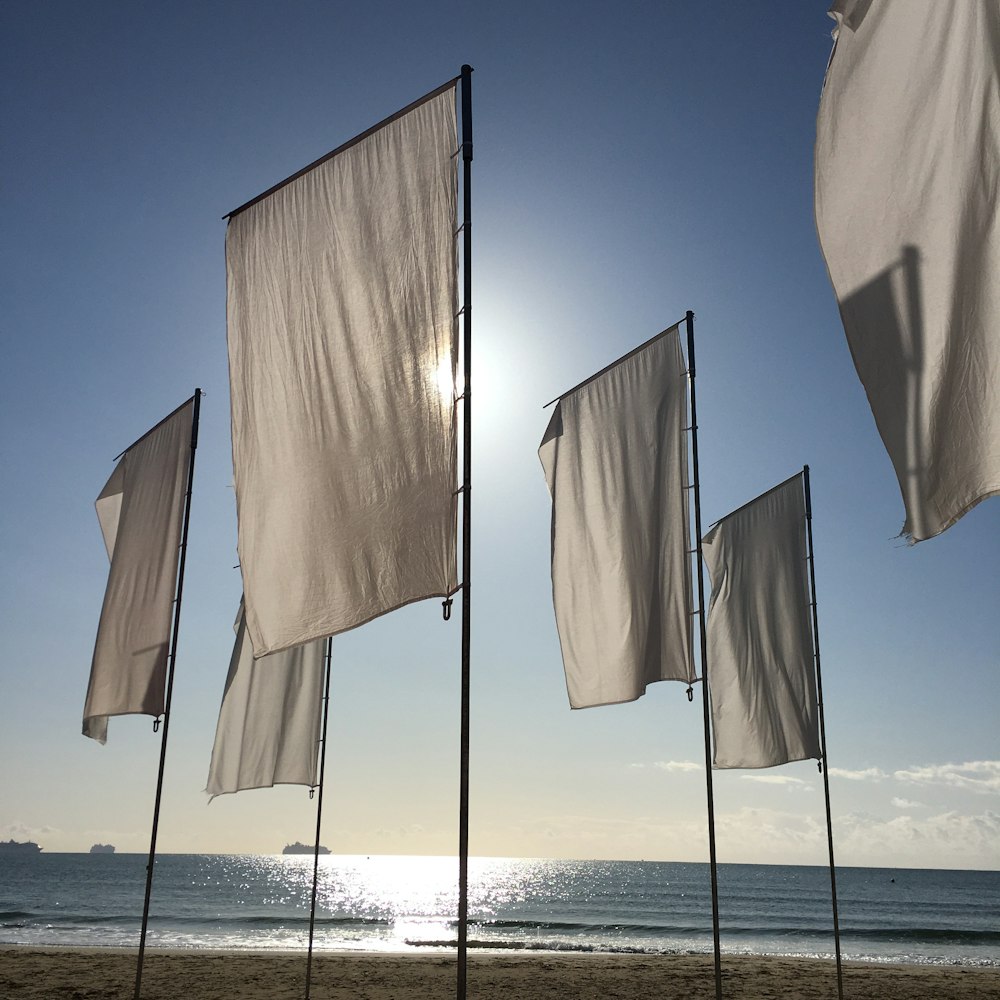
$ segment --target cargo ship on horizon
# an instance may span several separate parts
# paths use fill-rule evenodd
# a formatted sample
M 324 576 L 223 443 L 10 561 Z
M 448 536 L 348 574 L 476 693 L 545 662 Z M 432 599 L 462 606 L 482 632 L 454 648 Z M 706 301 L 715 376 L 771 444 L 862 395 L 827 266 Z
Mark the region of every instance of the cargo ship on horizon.
M 331 853 L 329 849 L 321 845 L 317 849 L 312 845 L 306 845 L 296 841 L 295 843 L 285 846 L 282 852 L 283 855 L 311 855 L 315 853 L 323 855 L 327 855 Z
M 23 842 L 18 842 L 12 839 L 5 841 L 0 841 L 0 853 L 15 853 L 25 855 L 33 855 L 41 853 L 42 849 L 37 843 L 31 841 Z

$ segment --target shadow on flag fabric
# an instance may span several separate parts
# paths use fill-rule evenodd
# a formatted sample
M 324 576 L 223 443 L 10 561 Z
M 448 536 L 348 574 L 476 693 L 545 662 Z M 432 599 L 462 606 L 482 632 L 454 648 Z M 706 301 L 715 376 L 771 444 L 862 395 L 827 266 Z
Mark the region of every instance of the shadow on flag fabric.
M 163 714 L 168 653 L 178 569 L 178 561 L 192 442 L 194 403 L 193 397 L 144 435 L 122 455 L 95 504 L 109 559 L 111 563 L 94 651 L 84 710 L 82 734 L 105 744 L 109 716 L 143 714 L 156 717 Z
M 553 600 L 570 704 L 576 709 L 632 701 L 643 695 L 648 684 L 663 680 L 693 681 L 690 545 L 687 446 L 687 381 L 678 328 L 672 328 L 558 401 L 538 451 L 552 501 L 551 565 Z
M 703 552 L 713 585 L 707 624 L 707 655 L 710 700 L 715 743 L 713 765 L 718 768 L 761 768 L 821 756 L 809 591 L 803 475 L 799 474 L 719 521 L 703 538 Z
M 345 631 L 410 602 L 456 591 L 456 433 L 455 429 L 457 134 L 453 83 L 230 217 L 226 240 L 228 333 L 234 470 L 238 515 L 238 545 L 245 592 L 247 627 L 257 657 Z
M 210 796 L 282 784 L 316 785 L 325 662 L 325 640 L 320 640 L 254 660 L 242 603 L 235 624 L 236 637 L 220 711 L 206 789 Z
M 942 3 L 938 0 L 840 0 L 830 11 L 838 24 L 819 109 L 815 158 L 815 206 L 818 232 L 854 362 L 897 477 L 905 505 L 904 533 L 914 542 L 937 536 L 982 500 L 1000 492 L 1000 212 L 1000 5 L 986 2 Z

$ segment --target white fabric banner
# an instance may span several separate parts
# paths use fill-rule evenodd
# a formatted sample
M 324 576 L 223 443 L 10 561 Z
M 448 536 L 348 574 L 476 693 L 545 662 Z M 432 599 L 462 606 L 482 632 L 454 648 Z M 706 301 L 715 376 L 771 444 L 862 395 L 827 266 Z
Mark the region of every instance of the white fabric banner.
M 219 715 L 206 790 L 212 796 L 280 784 L 316 785 L 325 661 L 325 640 L 320 640 L 254 660 L 242 604 L 236 622 L 236 638 Z
M 820 747 L 807 557 L 803 475 L 799 474 L 721 520 L 703 538 L 703 551 L 713 586 L 707 626 L 708 679 L 715 741 L 714 766 L 718 768 L 760 768 L 820 756 Z
M 456 590 L 456 438 L 455 433 L 457 136 L 454 87 L 450 87 L 232 217 L 226 234 L 227 306 L 234 467 L 240 554 L 249 634 L 257 657 L 347 630 L 410 602 Z
M 132 714 L 162 715 L 163 710 L 167 663 L 191 445 L 194 404 L 193 398 L 146 434 L 123 454 L 95 504 L 111 565 L 96 640 L 84 710 L 83 734 L 105 744 L 109 716 Z
M 819 108 L 815 162 L 815 201 L 818 232 L 854 361 L 897 476 L 907 512 L 903 532 L 916 542 L 941 533 L 980 501 L 1000 491 L 1000 221 L 997 198 L 1000 177 L 1000 5 L 982 0 L 879 0 L 875 4 L 843 0 L 830 10 L 839 26 Z
M 571 707 L 581 708 L 636 700 L 655 680 L 693 681 L 691 573 L 686 429 L 687 382 L 678 329 L 674 328 L 559 400 L 538 451 L 552 499 L 552 584 L 555 613 Z

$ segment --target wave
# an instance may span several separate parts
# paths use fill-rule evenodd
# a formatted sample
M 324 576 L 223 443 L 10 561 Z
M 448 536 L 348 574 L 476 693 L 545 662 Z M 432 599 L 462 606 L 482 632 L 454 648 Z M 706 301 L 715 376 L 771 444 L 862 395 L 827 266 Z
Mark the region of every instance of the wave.
M 858 940 L 964 944 L 975 945 L 1000 944 L 1000 931 L 989 930 L 886 926 L 877 927 L 847 926 L 841 924 L 840 930 L 841 940 Z M 752 926 L 741 927 L 723 924 L 721 930 L 722 935 L 773 938 L 791 937 L 824 939 L 832 936 L 832 927 L 820 928 L 809 928 L 797 926 L 777 926 L 764 929 Z
M 310 921 L 308 915 L 293 914 L 278 917 L 258 915 L 247 917 L 238 917 L 220 918 L 212 923 L 219 926 L 281 927 L 308 926 Z M 393 920 L 382 917 L 347 916 L 328 916 L 316 915 L 315 922 L 316 927 L 362 927 L 366 928 L 383 927 L 388 928 L 392 926 Z M 182 920 L 163 916 L 162 921 L 171 925 L 189 921 L 196 925 L 206 924 L 205 918 L 189 918 Z
M 466 946 L 470 949 L 590 953 L 670 955 L 701 954 L 692 949 L 645 947 L 634 945 L 615 945 L 604 942 L 584 943 L 578 942 L 500 939 L 494 940 L 469 939 Z M 417 940 L 405 939 L 405 944 L 414 947 L 457 948 L 457 940 Z
M 708 932 L 703 924 L 622 922 L 596 923 L 582 921 L 476 918 L 469 919 L 469 930 L 483 935 L 484 947 L 532 947 L 523 937 L 576 935 L 588 939 L 572 946 L 586 950 L 615 950 L 618 946 L 613 939 L 624 936 L 649 939 L 700 938 Z M 841 924 L 841 936 L 844 941 L 892 942 L 902 944 L 991 946 L 1000 944 L 1000 930 L 994 929 L 849 925 Z M 150 925 L 154 928 L 203 928 L 209 926 L 221 930 L 287 929 L 306 928 L 310 922 L 307 912 L 277 915 L 216 916 L 150 915 Z M 131 927 L 139 923 L 139 913 L 86 914 L 82 913 L 42 913 L 19 910 L 0 911 L 0 928 L 19 929 L 39 924 L 57 927 Z M 830 926 L 776 925 L 733 925 L 723 922 L 721 934 L 735 938 L 825 940 L 833 934 Z M 398 921 L 388 916 L 316 915 L 316 928 L 332 930 L 391 930 Z M 455 920 L 432 917 L 432 923 L 454 929 L 458 926 Z M 441 942 L 408 941 L 408 945 L 427 945 Z
M 667 935 L 688 934 L 700 934 L 706 931 L 704 924 L 692 925 L 628 923 L 622 922 L 599 924 L 583 922 L 516 920 L 469 918 L 469 927 L 497 929 L 523 929 L 528 930 L 603 933 L 630 933 Z
M 866 928 L 848 927 L 841 929 L 841 937 L 862 938 L 878 940 L 897 940 L 948 943 L 987 944 L 1000 944 L 1000 931 L 967 929 L 963 930 L 935 928 Z
M 644 955 L 661 957 L 711 955 L 711 944 L 708 940 L 701 948 L 627 944 L 616 945 L 603 941 L 589 942 L 535 939 L 527 940 L 470 938 L 467 942 L 468 949 L 521 952 L 550 952 L 580 954 Z M 977 957 L 967 956 L 959 959 L 948 955 L 928 955 L 915 951 L 900 955 L 876 955 L 856 949 L 843 955 L 846 961 L 886 963 L 903 962 L 920 965 L 970 966 L 988 968 L 1000 968 L 1000 960 L 990 957 Z M 752 956 L 768 955 L 833 959 L 832 940 L 828 949 L 800 948 L 757 948 L 723 947 L 724 954 L 740 954 Z M 418 940 L 405 938 L 405 944 L 416 949 L 424 948 L 453 949 L 457 947 L 457 939 Z
M 701 935 L 707 933 L 704 924 L 692 925 L 628 923 L 596 924 L 581 922 L 514 920 L 477 920 L 473 918 L 469 922 L 469 927 L 489 930 L 508 931 L 585 933 L 596 936 L 615 934 L 632 934 L 667 937 Z M 931 943 L 986 944 L 1000 944 L 1000 930 L 957 929 L 934 927 L 871 926 L 841 925 L 841 938 L 852 939 L 921 941 Z M 795 925 L 775 926 L 735 926 L 722 922 L 721 934 L 748 937 L 794 937 L 827 939 L 832 933 L 832 928 Z
M 164 927 L 265 928 L 308 927 L 309 915 L 264 916 L 258 915 L 234 917 L 176 916 L 165 914 L 150 914 L 149 921 L 150 927 Z M 86 927 L 138 926 L 142 916 L 137 913 L 120 914 L 38 913 L 11 911 L 0 913 L 0 927 L 25 927 L 33 924 Z M 332 917 L 316 916 L 316 927 L 333 927 L 390 928 L 393 921 L 378 917 L 358 917 L 354 916 Z

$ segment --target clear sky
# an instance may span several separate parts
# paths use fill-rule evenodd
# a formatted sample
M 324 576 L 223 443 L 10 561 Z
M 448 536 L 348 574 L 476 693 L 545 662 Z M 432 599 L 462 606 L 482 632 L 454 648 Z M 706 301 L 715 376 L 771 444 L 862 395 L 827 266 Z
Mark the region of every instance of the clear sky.
M 247 792 L 206 803 L 205 781 L 239 600 L 225 338 L 224 213 L 456 74 L 464 61 L 474 65 L 474 574 L 471 849 L 472 854 L 707 860 L 701 712 L 678 684 L 656 684 L 637 704 L 570 712 L 549 593 L 549 502 L 536 452 L 549 415 L 541 405 L 693 309 L 696 314 L 702 491 L 705 525 L 810 463 L 812 472 L 821 642 L 838 862 L 845 864 L 991 868 L 1000 867 L 1000 501 L 986 501 L 941 537 L 908 549 L 899 538 L 903 504 L 850 357 L 814 231 L 811 157 L 820 89 L 831 43 L 825 0 L 754 3 L 707 2 L 427 4 L 27 2 L 0 6 L 0 73 L 3 87 L 0 399 L 4 474 L 0 658 L 0 837 L 34 838 L 49 851 L 80 851 L 101 840 L 128 852 L 147 850 L 158 749 L 149 718 L 112 719 L 106 748 L 80 736 L 82 706 L 108 566 L 93 506 L 118 452 L 200 386 L 205 393 L 160 840 L 162 852 L 271 852 L 313 835 L 314 804 L 299 787 Z M 457 847 L 459 616 L 444 625 L 438 602 L 422 602 L 335 640 L 324 843 L 337 853 L 453 853 Z M 824 863 L 823 787 L 814 762 L 763 771 L 716 773 L 719 861 Z

